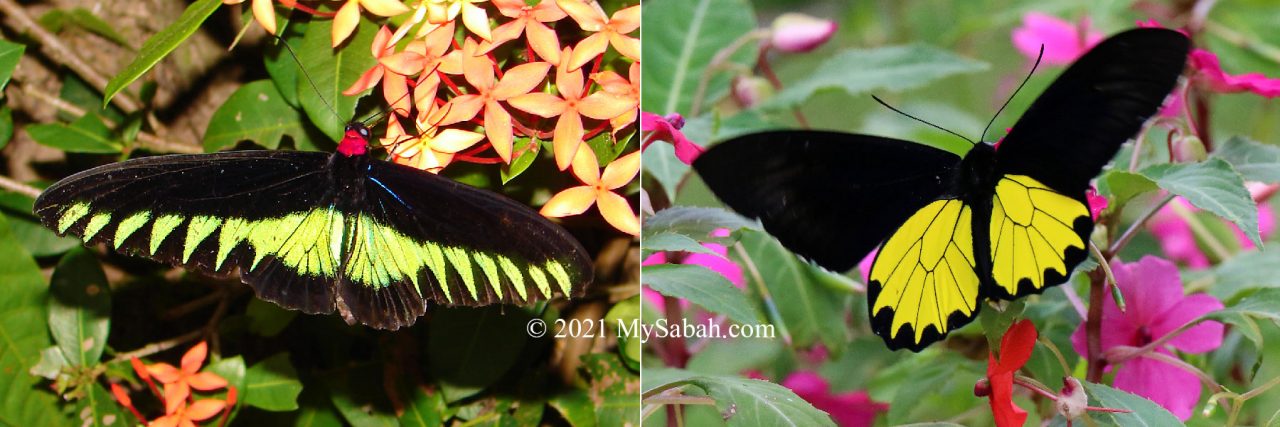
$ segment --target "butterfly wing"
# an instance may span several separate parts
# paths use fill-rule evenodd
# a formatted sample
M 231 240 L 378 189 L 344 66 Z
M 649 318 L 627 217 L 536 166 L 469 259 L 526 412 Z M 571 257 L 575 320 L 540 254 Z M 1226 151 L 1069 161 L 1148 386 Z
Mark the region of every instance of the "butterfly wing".
M 333 196 L 326 173 L 327 155 L 322 153 L 279 151 L 242 151 L 211 154 L 158 156 L 136 159 L 94 168 L 61 180 L 42 193 L 33 210 L 45 225 L 59 233 L 79 236 L 87 243 L 101 243 L 123 252 L 214 276 L 229 276 L 239 267 L 243 281 L 253 286 L 261 298 L 309 313 L 329 313 L 334 310 L 330 278 L 338 263 L 324 245 L 313 244 L 320 236 L 297 233 L 305 223 L 309 231 L 332 230 L 336 217 L 315 207 L 331 205 Z M 299 254 L 303 273 L 285 264 L 281 253 Z M 250 247 L 273 249 L 254 252 Z
M 988 295 L 1008 300 L 1064 282 L 1072 269 L 1086 257 L 1086 247 L 1092 226 L 1084 194 L 1090 182 L 1115 155 L 1123 143 L 1137 134 L 1145 121 L 1154 115 L 1176 84 L 1186 61 L 1190 41 L 1183 35 L 1167 29 L 1133 29 L 1104 40 L 1076 61 L 1036 100 L 1004 139 L 996 152 L 997 171 L 1001 176 L 995 187 L 989 233 L 994 284 Z
M 941 195 L 950 185 L 949 180 L 959 160 L 954 154 L 924 145 L 889 138 L 824 131 L 773 131 L 742 136 L 711 147 L 692 164 L 694 168 L 722 202 L 744 216 L 760 219 L 765 229 L 789 249 L 831 270 L 844 271 L 854 266 L 912 214 Z

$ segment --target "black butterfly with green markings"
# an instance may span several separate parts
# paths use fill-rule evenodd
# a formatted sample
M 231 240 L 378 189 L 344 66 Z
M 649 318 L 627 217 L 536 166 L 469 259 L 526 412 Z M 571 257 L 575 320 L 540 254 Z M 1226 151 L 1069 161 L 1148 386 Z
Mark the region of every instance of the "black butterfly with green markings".
M 581 245 L 568 232 L 525 206 L 499 195 L 409 167 L 371 158 L 367 150 L 371 133 L 362 123 L 351 123 L 334 154 L 296 151 L 237 151 L 208 154 L 147 157 L 106 165 L 75 174 L 52 185 L 36 201 L 34 211 L 44 224 L 58 233 L 80 236 L 87 244 L 101 243 L 117 250 L 215 276 L 239 275 L 264 300 L 308 313 L 340 313 L 346 321 L 389 330 L 412 325 L 430 302 L 446 305 L 520 304 L 560 295 L 581 296 L 592 277 L 592 264 Z
M 875 247 L 881 247 L 870 271 L 867 295 L 872 329 L 892 349 L 919 351 L 975 318 L 984 300 L 1013 300 L 1064 283 L 1084 257 L 1093 227 L 1085 194 L 1088 184 L 1158 109 L 1176 84 L 1186 62 L 1190 41 L 1179 32 L 1163 29 L 1133 29 L 1104 40 L 1080 58 L 1037 98 L 998 146 L 978 142 L 963 157 L 925 145 L 875 136 L 819 131 L 776 131 L 741 136 L 712 147 L 692 164 L 704 181 L 727 206 L 762 223 L 787 248 L 829 269 L 847 271 Z

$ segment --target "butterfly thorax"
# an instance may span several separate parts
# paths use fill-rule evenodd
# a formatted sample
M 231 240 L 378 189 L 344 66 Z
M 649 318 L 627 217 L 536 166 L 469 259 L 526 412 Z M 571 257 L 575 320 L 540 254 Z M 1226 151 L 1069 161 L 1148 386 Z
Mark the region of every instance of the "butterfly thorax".
M 360 122 L 353 122 L 346 125 L 343 139 L 339 143 L 336 151 L 344 156 L 351 157 L 365 155 L 368 147 L 371 134 L 368 128 Z
M 999 176 L 996 166 L 995 150 L 991 144 L 977 143 L 964 157 L 956 170 L 956 177 L 953 182 L 955 186 L 952 190 L 952 194 L 961 196 L 969 201 L 989 200 L 995 189 Z

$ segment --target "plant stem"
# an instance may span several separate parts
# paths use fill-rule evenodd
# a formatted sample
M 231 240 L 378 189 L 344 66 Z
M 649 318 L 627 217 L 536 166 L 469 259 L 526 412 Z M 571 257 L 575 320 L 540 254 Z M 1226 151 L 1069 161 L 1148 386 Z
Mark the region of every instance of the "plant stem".
M 205 152 L 197 145 L 177 143 L 161 139 L 157 136 L 147 132 L 139 131 L 136 139 L 149 149 L 162 152 L 188 154 L 197 154 Z M 20 84 L 23 92 L 44 102 L 58 109 L 79 117 L 89 113 L 85 110 L 60 98 L 44 92 L 32 86 L 25 84 Z M 109 128 L 113 128 L 117 126 L 115 122 L 107 118 L 99 116 L 98 118 Z
M 1147 221 L 1157 213 L 1167 204 L 1174 199 L 1174 195 L 1168 195 L 1149 210 L 1145 212 L 1137 219 L 1133 222 L 1130 226 L 1103 254 L 1109 258 L 1115 256 L 1143 227 Z
M 1106 361 L 1101 352 L 1101 320 L 1104 302 L 1105 284 L 1105 278 L 1100 270 L 1095 270 L 1089 273 L 1090 283 L 1090 300 L 1088 314 L 1086 321 L 1087 355 L 1087 372 L 1086 379 L 1091 382 L 1100 382 Z
M 7 177 L 0 176 L 0 188 L 28 196 L 32 198 L 36 198 L 41 194 L 41 190 L 26 184 L 17 181 Z
M 757 29 L 744 34 L 716 53 L 703 71 L 691 102 L 691 106 L 689 112 L 689 117 L 697 117 L 705 100 L 707 88 L 713 75 L 721 69 L 731 56 L 748 43 L 755 40 L 762 38 L 768 35 L 768 30 Z

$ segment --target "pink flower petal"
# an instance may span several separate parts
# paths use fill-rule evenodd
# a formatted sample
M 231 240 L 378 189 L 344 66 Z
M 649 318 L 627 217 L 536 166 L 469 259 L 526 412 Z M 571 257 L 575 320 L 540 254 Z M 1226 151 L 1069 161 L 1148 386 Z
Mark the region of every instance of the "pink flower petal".
M 1236 75 L 1227 74 L 1222 68 L 1216 55 L 1204 49 L 1196 49 L 1190 54 L 1189 61 L 1191 66 L 1199 72 L 1199 76 L 1214 90 L 1222 92 L 1241 92 L 1245 91 L 1252 92 L 1258 95 L 1270 98 L 1280 96 L 1280 78 L 1269 78 L 1259 72 Z
M 1088 30 L 1089 22 L 1086 18 L 1079 25 L 1068 22 L 1053 16 L 1037 12 L 1031 12 L 1023 15 L 1023 25 L 1015 29 L 1012 34 L 1012 41 L 1016 48 L 1026 57 L 1033 61 L 1038 55 L 1043 44 L 1044 50 L 1042 63 L 1048 65 L 1068 65 L 1102 39 L 1102 33 Z M 1086 29 L 1086 35 L 1082 38 L 1079 31 L 1082 28 Z
M 1136 324 L 1151 325 L 1158 321 L 1168 309 L 1183 299 L 1182 281 L 1176 265 L 1169 261 L 1149 255 L 1134 263 L 1112 263 L 1112 270 L 1126 300 L 1128 307 L 1124 316 Z M 1114 304 L 1109 297 L 1110 304 Z
M 869 276 L 873 263 L 878 252 L 879 248 L 874 249 L 861 260 L 858 265 L 858 268 L 863 280 L 863 283 L 869 283 Z
M 703 243 L 703 246 L 707 247 L 716 252 L 719 256 L 701 253 L 694 253 L 685 258 L 684 264 L 694 264 L 704 266 L 722 275 L 736 286 L 740 287 L 744 286 L 743 275 L 741 267 L 725 258 L 727 252 L 726 248 L 722 245 L 714 243 Z
M 1190 228 L 1183 219 L 1176 214 L 1171 206 L 1165 206 L 1148 222 L 1147 227 L 1158 238 L 1162 250 L 1167 257 L 1183 263 L 1192 268 L 1204 268 L 1209 266 L 1209 260 L 1198 246 Z M 1170 203 L 1180 203 L 1189 208 L 1191 206 L 1184 200 L 1179 198 Z
M 1091 215 L 1094 221 L 1098 219 L 1101 213 L 1107 209 L 1109 202 L 1107 198 L 1098 194 L 1095 188 L 1091 186 L 1086 193 L 1086 197 Z
M 797 396 L 809 402 L 815 407 L 828 413 L 838 425 L 845 427 L 873 426 L 877 413 L 888 411 L 888 405 L 873 401 L 865 391 L 860 391 L 836 394 L 831 394 L 829 383 L 823 378 L 815 373 L 807 371 L 798 371 L 789 375 L 781 384 L 795 392 Z
M 1187 297 L 1168 309 L 1150 329 L 1153 337 L 1161 337 L 1188 322 L 1200 316 L 1224 308 L 1223 304 L 1216 298 L 1207 294 L 1195 294 Z M 1203 353 L 1218 348 L 1222 343 L 1224 332 L 1224 327 L 1222 323 L 1215 321 L 1205 321 L 1185 331 L 1171 340 L 1169 344 L 1182 351 L 1190 353 Z
M 1193 409 L 1200 397 L 1201 385 L 1196 376 L 1175 366 L 1147 358 L 1138 358 L 1126 362 L 1117 368 L 1114 383 L 1115 388 L 1133 393 L 1147 398 L 1168 410 L 1184 422 L 1191 417 Z

